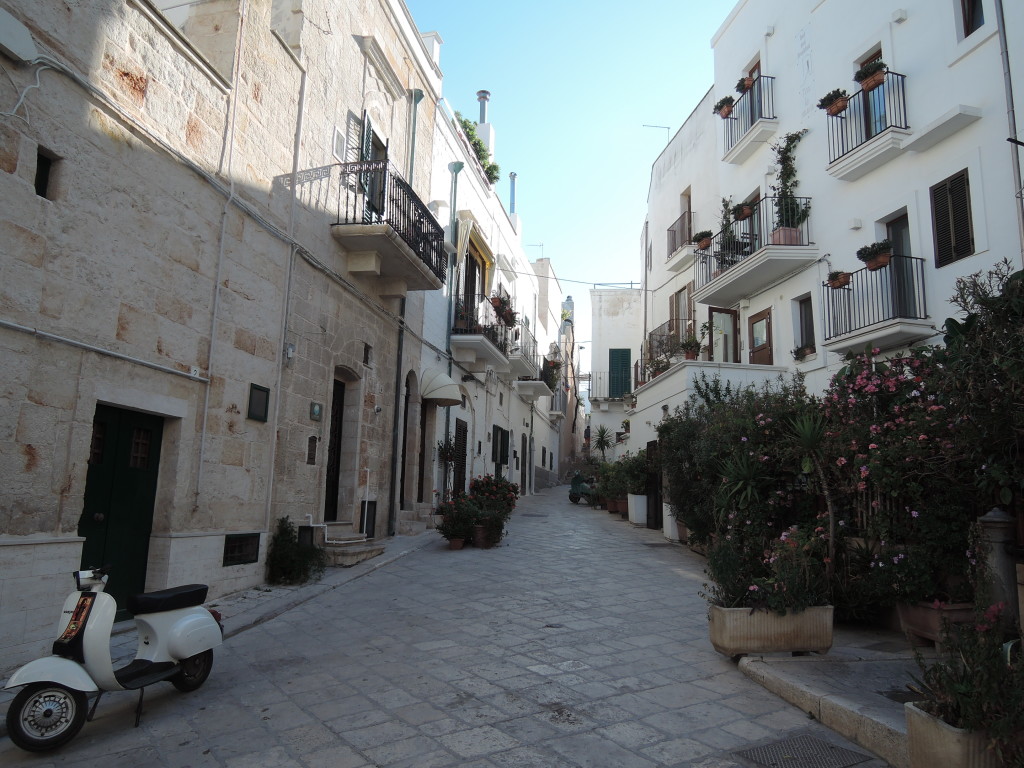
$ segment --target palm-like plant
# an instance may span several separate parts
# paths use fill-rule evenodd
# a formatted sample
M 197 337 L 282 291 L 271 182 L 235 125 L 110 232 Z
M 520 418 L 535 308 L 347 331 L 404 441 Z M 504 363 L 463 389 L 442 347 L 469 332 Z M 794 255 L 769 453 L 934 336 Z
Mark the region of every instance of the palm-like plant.
M 606 460 L 606 450 L 612 446 L 612 440 L 610 431 L 603 425 L 597 428 L 594 437 L 594 447 L 601 452 L 602 460 Z

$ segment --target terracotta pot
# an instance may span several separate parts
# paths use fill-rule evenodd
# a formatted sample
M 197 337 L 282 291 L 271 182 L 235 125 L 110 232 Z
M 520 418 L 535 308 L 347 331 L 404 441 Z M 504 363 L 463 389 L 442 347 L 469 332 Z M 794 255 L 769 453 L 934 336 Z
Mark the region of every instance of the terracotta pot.
M 618 503 L 618 499 L 610 497 L 605 500 L 605 507 L 609 513 L 619 513 Z
M 480 548 L 485 548 L 487 544 L 487 540 L 485 526 L 477 524 L 473 526 L 473 546 Z
M 866 266 L 869 271 L 876 271 L 885 267 L 889 264 L 891 257 L 891 253 L 881 253 L 872 257 L 865 262 Z
M 828 106 L 825 111 L 830 116 L 836 116 L 845 111 L 848 107 L 849 99 L 846 97 L 841 97 Z
M 744 205 L 740 213 L 734 216 L 734 220 L 738 222 L 743 221 L 749 218 L 753 215 L 753 206 Z
M 715 650 L 728 656 L 734 656 L 753 653 L 782 652 L 827 652 L 831 647 L 833 639 L 833 606 L 822 606 L 810 607 L 799 613 L 789 613 L 782 615 L 764 610 L 752 610 L 748 608 L 724 608 L 717 606 L 709 606 L 709 629 L 710 639 Z
M 851 276 L 850 273 L 844 272 L 834 279 L 827 282 L 828 286 L 833 289 L 837 289 L 845 287 L 849 285 Z
M 733 110 L 733 105 L 723 105 L 719 110 L 718 115 L 723 119 L 727 119 L 731 114 Z
M 688 351 L 684 351 L 684 356 L 686 360 L 697 360 L 699 352 L 692 351 L 686 350 Z
M 705 250 L 709 248 L 712 242 L 712 238 L 708 237 L 702 239 L 696 243 L 697 248 L 701 250 Z
M 464 545 L 464 539 L 458 538 L 454 538 L 449 540 L 448 544 L 450 550 L 459 550 L 463 549 Z
M 998 768 L 1001 764 L 994 753 L 986 749 L 987 733 L 956 728 L 922 710 L 915 702 L 909 702 L 904 705 L 907 728 L 907 744 L 910 768 L 934 768 L 939 765 L 945 768 Z
M 863 91 L 869 92 L 880 86 L 885 81 L 886 71 L 881 70 L 860 81 L 860 85 Z
M 754 82 L 754 77 L 743 77 L 745 92 L 749 91 L 752 87 Z
M 802 236 L 799 228 L 793 227 L 778 227 L 771 232 L 771 243 L 775 245 L 802 245 Z

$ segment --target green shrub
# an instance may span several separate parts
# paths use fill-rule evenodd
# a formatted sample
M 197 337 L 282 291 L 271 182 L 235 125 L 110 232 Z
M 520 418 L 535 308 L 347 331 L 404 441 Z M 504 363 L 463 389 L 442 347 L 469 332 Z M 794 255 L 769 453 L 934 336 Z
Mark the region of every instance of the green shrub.
M 326 566 L 326 554 L 322 548 L 315 546 L 304 546 L 299 543 L 296 528 L 287 516 L 277 520 L 277 527 L 269 546 L 267 557 L 267 581 L 271 584 L 301 584 L 321 576 Z

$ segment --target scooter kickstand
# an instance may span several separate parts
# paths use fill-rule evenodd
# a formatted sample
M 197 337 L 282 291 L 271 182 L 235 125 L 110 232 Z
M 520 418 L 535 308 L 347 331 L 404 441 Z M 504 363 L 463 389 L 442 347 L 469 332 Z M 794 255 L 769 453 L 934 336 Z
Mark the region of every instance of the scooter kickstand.
M 103 691 L 99 691 L 88 713 L 86 718 L 88 722 L 92 722 L 99 702 L 103 694 Z
M 143 702 L 145 687 L 141 687 L 139 693 L 139 697 L 136 708 L 135 715 L 136 713 L 135 723 L 134 727 L 138 727 L 140 723 L 143 705 Z

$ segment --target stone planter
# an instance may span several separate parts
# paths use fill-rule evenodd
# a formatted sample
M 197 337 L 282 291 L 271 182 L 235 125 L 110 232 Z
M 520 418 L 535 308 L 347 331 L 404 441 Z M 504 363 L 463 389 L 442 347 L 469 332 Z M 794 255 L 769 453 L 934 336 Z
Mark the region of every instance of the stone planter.
M 724 608 L 717 606 L 709 606 L 709 630 L 711 642 L 716 651 L 731 657 L 744 654 L 778 652 L 827 652 L 831 647 L 833 640 L 833 606 L 822 606 L 810 607 L 799 613 L 788 613 L 784 616 L 765 610 L 752 610 L 748 608 Z
M 801 230 L 796 227 L 787 227 L 783 226 L 775 229 L 771 232 L 771 243 L 774 245 L 802 245 L 802 237 Z
M 646 527 L 647 521 L 647 495 L 628 494 L 627 498 L 629 522 L 634 525 Z
M 957 603 L 943 604 L 939 607 L 927 602 L 920 602 L 915 604 L 898 604 L 897 607 L 901 630 L 906 634 L 914 645 L 923 645 L 930 641 L 934 643 L 937 649 L 941 651 L 942 622 L 965 623 L 973 620 L 974 612 L 972 603 Z
M 671 505 L 663 502 L 663 513 L 662 517 L 663 523 L 663 535 L 668 541 L 685 543 L 686 539 L 685 527 L 677 521 L 672 512 Z
M 910 768 L 999 768 L 1000 762 L 994 753 L 986 749 L 987 737 L 984 732 L 971 731 L 954 727 L 920 709 L 913 701 L 904 704 L 907 727 L 907 742 Z

